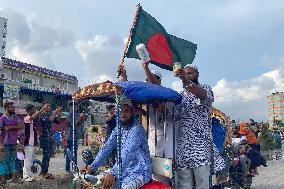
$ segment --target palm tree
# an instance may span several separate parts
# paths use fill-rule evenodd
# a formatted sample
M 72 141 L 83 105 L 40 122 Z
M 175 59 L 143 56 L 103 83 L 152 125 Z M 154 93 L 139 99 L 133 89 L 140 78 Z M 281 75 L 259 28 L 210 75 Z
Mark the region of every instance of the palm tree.
M 277 126 L 279 129 L 279 127 L 283 127 L 284 126 L 284 122 L 283 124 L 282 120 L 274 119 L 273 121 L 273 125 Z

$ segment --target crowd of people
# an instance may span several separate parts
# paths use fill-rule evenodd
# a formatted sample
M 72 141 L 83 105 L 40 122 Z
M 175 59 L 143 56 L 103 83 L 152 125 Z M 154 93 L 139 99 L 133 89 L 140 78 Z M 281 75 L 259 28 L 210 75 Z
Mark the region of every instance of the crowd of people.
M 120 120 L 122 127 L 121 163 L 116 158 L 117 134 L 115 109 L 113 105 L 107 106 L 108 114 L 106 118 L 107 130 L 106 142 L 95 158 L 90 157 L 88 152 L 84 151 L 83 156 L 84 162 L 88 165 L 82 170 L 93 175 L 106 160 L 112 167 L 103 179 L 103 187 L 109 188 L 118 186 L 118 163 L 122 164 L 123 169 L 122 176 L 122 188 L 137 189 L 148 183 L 153 179 L 158 180 L 170 185 L 171 181 L 167 178 L 152 173 L 151 156 L 173 158 L 173 121 L 179 120 L 176 154 L 177 178 L 177 189 L 206 189 L 210 187 L 209 177 L 213 174 L 223 171 L 229 166 L 229 175 L 234 181 L 236 185 L 247 188 L 246 178 L 258 175 L 257 167 L 261 165 L 266 166 L 265 160 L 260 154 L 260 148 L 258 142 L 261 133 L 253 132 L 244 121 L 238 127 L 235 123 L 231 132 L 221 125 L 220 120 L 210 117 L 214 95 L 210 86 L 199 82 L 199 71 L 197 65 L 189 64 L 184 67 L 175 71 L 175 75 L 180 79 L 183 85 L 180 102 L 176 105 L 158 102 L 154 102 L 148 106 L 147 112 L 126 99 L 122 102 Z M 15 113 L 15 108 L 13 102 L 4 102 L 5 113 L 0 117 L 0 173 L 1 183 L 4 184 L 6 179 L 11 176 L 12 180 L 17 180 L 15 163 L 19 132 L 24 129 L 24 159 L 23 178 L 27 181 L 34 181 L 30 170 L 33 163 L 34 152 L 38 136 L 33 124 L 36 120 L 39 124 L 40 131 L 39 135 L 40 147 L 43 152 L 41 176 L 46 179 L 54 179 L 53 175 L 49 173 L 49 163 L 52 156 L 53 140 L 52 123 L 58 123 L 61 118 L 62 110 L 61 106 L 52 112 L 50 102 L 44 102 L 41 109 L 37 111 L 35 106 L 29 104 L 26 108 L 27 115 L 22 121 Z M 66 148 L 66 171 L 70 173 L 70 163 L 77 165 L 78 137 L 78 127 L 86 118 L 85 113 L 80 113 L 76 105 L 74 116 L 75 124 L 74 139 L 72 126 L 73 120 L 73 106 L 70 105 L 70 112 L 66 119 L 66 128 L 64 144 Z M 142 65 L 145 72 L 147 82 L 157 85 L 162 85 L 162 75 L 158 71 L 149 69 L 149 62 L 143 62 Z M 143 126 L 136 118 L 140 114 L 144 115 L 149 114 L 148 135 Z M 166 113 L 179 110 L 178 117 L 167 120 L 166 138 L 164 128 L 165 119 L 169 119 Z M 127 81 L 127 74 L 124 66 L 118 66 L 123 80 Z M 241 183 L 234 176 L 237 170 L 241 176 Z M 69 152 L 75 149 L 75 157 L 71 158 Z M 231 146 L 225 145 L 229 137 Z M 226 156 L 230 148 L 230 156 Z M 226 163 L 229 158 L 230 164 Z
M 49 163 L 52 156 L 54 156 L 54 150 L 58 142 L 52 128 L 52 124 L 60 122 L 62 112 L 62 108 L 58 107 L 55 111 L 51 111 L 51 102 L 46 102 L 42 103 L 42 107 L 39 111 L 33 104 L 27 104 L 26 109 L 27 115 L 22 119 L 15 114 L 15 108 L 14 103 L 10 101 L 6 101 L 4 104 L 5 113 L 0 117 L 0 173 L 1 185 L 5 184 L 7 179 L 11 179 L 16 183 L 21 176 L 25 181 L 30 182 L 34 180 L 32 172 L 33 161 L 35 156 L 35 152 L 36 146 L 40 145 L 43 155 L 41 163 L 41 174 L 44 179 L 54 179 L 53 175 L 49 173 Z M 66 125 L 67 131 L 61 131 L 66 133 L 66 137 L 62 137 L 66 140 L 66 147 L 70 152 L 73 148 L 72 127 L 73 114 L 72 111 L 72 107 L 70 104 L 70 112 L 66 120 Z M 23 175 L 19 176 L 18 172 L 21 172 L 16 164 L 17 160 L 17 151 L 21 151 L 22 146 L 24 153 Z M 84 114 L 79 114 L 77 110 L 75 112 L 75 124 L 77 125 L 82 123 L 85 118 Z M 66 158 L 66 171 L 70 173 L 70 165 L 71 159 L 70 156 Z M 78 136 L 76 130 L 75 133 L 75 149 L 77 152 L 78 146 L 77 142 Z M 36 121 L 37 126 L 34 125 Z M 38 138 L 40 139 L 38 145 Z M 20 134 L 24 132 L 24 135 Z

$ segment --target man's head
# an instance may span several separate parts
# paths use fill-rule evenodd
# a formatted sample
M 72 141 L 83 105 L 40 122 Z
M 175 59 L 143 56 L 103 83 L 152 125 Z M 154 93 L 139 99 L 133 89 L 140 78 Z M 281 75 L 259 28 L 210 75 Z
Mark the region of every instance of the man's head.
M 46 111 L 44 112 L 50 112 L 51 110 L 51 103 L 46 101 L 47 102 L 43 102 L 42 104 L 42 108 Z
M 109 105 L 105 108 L 107 108 L 108 113 L 113 114 L 115 113 L 115 106 L 113 105 Z
M 239 133 L 238 132 L 238 131 L 237 127 L 233 127 L 232 129 L 232 133 L 235 134 Z
M 123 126 L 127 126 L 132 123 L 133 119 L 133 109 L 131 103 L 132 102 L 126 102 L 122 103 L 121 107 L 121 111 L 120 120 Z
M 10 101 L 6 101 L 5 103 L 4 101 L 4 107 L 5 111 L 9 114 L 15 114 L 15 108 L 14 103 Z
M 186 77 L 196 84 L 198 84 L 199 73 L 198 68 L 196 65 L 192 64 L 187 64 L 184 68 L 184 70 Z
M 156 70 L 150 70 L 151 73 L 155 76 L 158 81 L 159 85 L 161 84 L 162 76 L 160 72 Z M 148 82 L 148 79 L 145 80 Z
M 36 107 L 34 105 L 30 104 L 29 103 L 26 107 L 26 111 L 28 115 L 34 115 L 32 114 L 36 113 Z

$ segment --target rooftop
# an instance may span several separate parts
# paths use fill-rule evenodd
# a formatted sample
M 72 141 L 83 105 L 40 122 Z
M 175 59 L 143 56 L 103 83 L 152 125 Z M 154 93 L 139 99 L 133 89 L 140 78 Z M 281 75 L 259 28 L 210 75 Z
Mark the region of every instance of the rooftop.
M 37 66 L 25 63 L 15 60 L 10 59 L 5 57 L 1 57 L 3 63 L 3 67 L 4 66 L 14 69 L 22 69 L 23 71 L 34 72 L 58 79 L 65 80 L 73 82 L 78 82 L 77 78 L 74 76 L 70 75 L 60 72 Z
M 271 96 L 273 96 L 284 95 L 284 92 L 275 92 L 270 95 Z

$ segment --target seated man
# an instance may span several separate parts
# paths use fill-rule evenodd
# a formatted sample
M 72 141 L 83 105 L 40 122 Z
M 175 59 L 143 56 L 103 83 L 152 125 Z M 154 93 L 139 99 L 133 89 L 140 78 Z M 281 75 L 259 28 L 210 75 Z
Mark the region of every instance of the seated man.
M 150 181 L 152 173 L 152 169 L 149 148 L 148 146 L 146 133 L 142 125 L 137 122 L 134 118 L 133 113 L 133 109 L 130 101 L 124 101 L 121 106 L 121 115 L 120 119 L 122 128 L 122 144 L 121 148 L 122 170 L 122 189 L 138 189 L 142 186 Z M 117 140 L 118 128 L 116 127 L 113 131 L 108 140 L 100 151 L 91 165 L 87 167 L 87 173 L 90 174 L 94 173 L 101 166 L 105 160 L 117 146 Z M 116 163 L 109 173 L 103 178 L 103 182 L 104 188 L 108 188 L 112 187 L 117 188 L 118 186 L 117 178 L 118 174 L 118 163 Z

